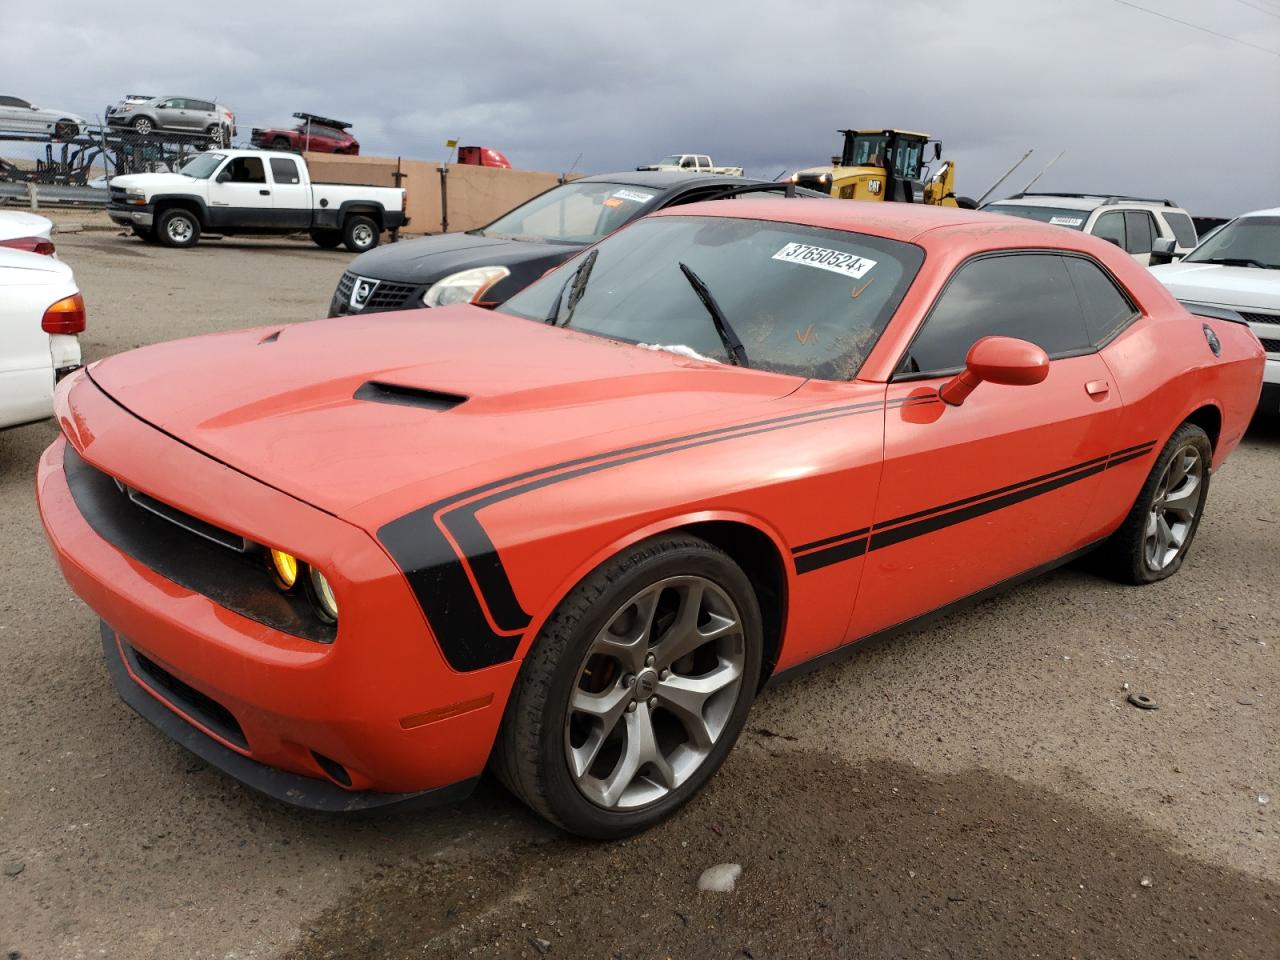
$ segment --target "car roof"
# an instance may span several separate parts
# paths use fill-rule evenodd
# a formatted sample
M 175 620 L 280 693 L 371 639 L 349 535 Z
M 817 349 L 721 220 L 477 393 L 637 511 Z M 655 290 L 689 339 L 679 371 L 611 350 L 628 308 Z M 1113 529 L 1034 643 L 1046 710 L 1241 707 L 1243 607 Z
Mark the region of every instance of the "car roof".
M 1280 216 L 1280 207 L 1277 207 L 1252 211 L 1240 215 L 1239 219 L 1251 217 L 1275 217 Z
M 651 217 L 692 215 L 777 221 L 866 234 L 907 242 L 933 232 L 972 231 L 976 227 L 986 236 L 1000 239 L 996 245 L 1061 247 L 1064 240 L 1083 235 L 1036 221 L 967 209 L 921 204 L 832 200 L 828 202 L 799 202 L 789 198 L 759 198 L 744 195 L 731 204 L 708 201 L 678 206 L 653 213 Z
M 726 174 L 700 174 L 675 171 L 628 171 L 616 173 L 593 175 L 573 182 L 608 182 L 662 189 L 685 185 L 713 185 L 727 183 L 750 185 L 768 182 L 762 180 Z
M 1093 194 L 1065 192 L 1060 194 L 1046 193 L 1018 193 L 1008 198 L 990 202 L 994 204 L 1017 206 L 1040 207 L 1051 206 L 1066 209 L 1090 211 L 1106 206 L 1110 206 L 1165 210 L 1175 212 L 1186 212 L 1168 199 L 1140 198 L 1114 194 Z

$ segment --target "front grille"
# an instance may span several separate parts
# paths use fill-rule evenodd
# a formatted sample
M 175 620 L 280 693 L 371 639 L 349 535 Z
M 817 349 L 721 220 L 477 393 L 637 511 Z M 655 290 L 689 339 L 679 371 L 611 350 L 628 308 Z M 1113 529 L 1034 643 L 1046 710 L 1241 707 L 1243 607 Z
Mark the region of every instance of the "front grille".
M 137 676 L 160 697 L 227 741 L 247 750 L 249 745 L 240 725 L 232 713 L 215 699 L 192 687 L 122 640 L 122 645 Z
M 1280 353 L 1280 339 L 1260 338 L 1260 340 L 1264 349 L 1267 353 Z
M 344 272 L 338 283 L 337 296 L 341 303 L 345 305 L 349 303 L 354 283 L 354 275 L 348 272 Z
M 364 308 L 364 312 L 379 310 L 393 310 L 403 308 L 416 288 L 415 285 L 391 283 L 383 280 L 377 286 L 368 300 Z
M 72 497 L 85 520 L 100 537 L 156 574 L 247 618 L 277 630 L 312 641 L 328 643 L 336 639 L 336 625 L 321 621 L 302 592 L 282 593 L 274 586 L 263 547 L 247 543 L 243 552 L 234 547 L 232 540 L 245 544 L 243 538 L 148 497 L 149 505 L 139 505 L 129 494 L 129 489 L 88 463 L 68 444 L 64 449 L 63 469 Z
M 1275 314 L 1252 312 L 1237 311 L 1245 320 L 1251 323 L 1258 323 L 1280 325 L 1280 314 Z
M 109 202 L 112 204 L 117 204 L 121 205 L 125 204 L 127 195 L 125 188 L 115 187 L 109 187 Z

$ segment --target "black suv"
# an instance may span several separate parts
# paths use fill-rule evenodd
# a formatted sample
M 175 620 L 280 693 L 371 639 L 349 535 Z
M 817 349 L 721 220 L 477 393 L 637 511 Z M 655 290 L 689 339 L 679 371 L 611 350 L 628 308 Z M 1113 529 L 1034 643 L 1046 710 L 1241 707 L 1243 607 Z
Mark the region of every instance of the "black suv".
M 723 175 L 635 171 L 588 177 L 561 184 L 527 201 L 487 226 L 471 231 L 416 238 L 373 250 L 356 257 L 341 278 L 330 305 L 330 316 L 432 307 L 464 302 L 495 307 L 587 246 L 647 213 L 674 205 L 767 192 L 826 199 L 825 195 L 789 185 Z

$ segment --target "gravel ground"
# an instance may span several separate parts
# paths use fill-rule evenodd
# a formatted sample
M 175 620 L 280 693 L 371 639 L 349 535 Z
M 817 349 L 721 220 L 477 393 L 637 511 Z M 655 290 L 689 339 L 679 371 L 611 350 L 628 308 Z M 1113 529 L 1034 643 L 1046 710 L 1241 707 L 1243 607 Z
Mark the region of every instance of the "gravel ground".
M 491 783 L 457 808 L 381 819 L 341 820 L 297 813 L 248 793 L 167 741 L 116 699 L 100 663 L 95 616 L 64 587 L 43 540 L 33 502 L 33 464 L 56 431 L 47 423 L 0 434 L 0 657 L 0 955 L 38 958 L 618 957 L 1276 957 L 1280 940 L 1280 712 L 1280 422 L 1257 422 L 1214 486 L 1194 551 L 1178 577 L 1147 589 L 1120 588 L 1072 566 L 925 629 L 764 693 L 742 741 L 705 795 L 665 826 L 622 844 L 591 846 L 547 828 Z M 176 253 L 101 231 L 59 239 L 89 303 L 88 359 L 174 336 L 320 317 L 348 256 L 293 242 L 223 241 Z M 698 875 L 721 862 L 743 866 L 733 893 L 698 893 Z M 1141 712 L 1125 703 L 1124 683 L 1155 698 L 1161 709 Z

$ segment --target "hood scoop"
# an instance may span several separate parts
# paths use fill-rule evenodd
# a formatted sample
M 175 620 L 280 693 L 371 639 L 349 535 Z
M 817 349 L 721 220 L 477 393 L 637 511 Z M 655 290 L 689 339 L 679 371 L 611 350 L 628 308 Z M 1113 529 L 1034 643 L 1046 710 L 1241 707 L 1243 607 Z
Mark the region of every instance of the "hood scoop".
M 368 381 L 360 386 L 353 395 L 354 399 L 439 411 L 449 410 L 465 402 L 468 398 L 464 396 L 445 392 L 375 381 Z

